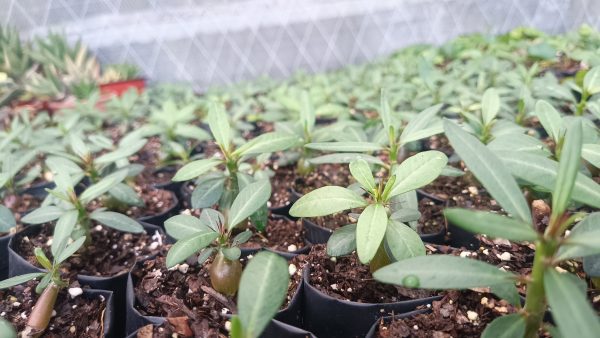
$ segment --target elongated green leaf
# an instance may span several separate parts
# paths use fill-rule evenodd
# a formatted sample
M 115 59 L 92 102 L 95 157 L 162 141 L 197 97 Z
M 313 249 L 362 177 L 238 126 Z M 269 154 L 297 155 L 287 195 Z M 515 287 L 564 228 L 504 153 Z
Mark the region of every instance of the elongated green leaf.
M 269 199 L 271 195 L 271 183 L 267 180 L 260 180 L 250 184 L 240 191 L 238 195 L 232 203 L 229 214 L 228 227 L 230 229 L 237 225 L 251 215 L 266 203 Z
M 418 140 L 443 132 L 443 129 L 440 124 L 434 123 L 438 113 L 442 106 L 442 103 L 428 108 L 419 113 L 417 116 L 413 117 L 404 129 L 400 137 L 400 143 L 404 144 Z
M 426 253 L 425 247 L 419 235 L 410 227 L 400 222 L 390 220 L 388 223 L 385 235 L 385 247 L 389 257 L 394 261 L 400 261 L 411 257 L 424 256 Z
M 211 139 L 211 136 L 203 129 L 194 125 L 188 124 L 178 123 L 175 128 L 174 133 L 179 136 L 190 139 L 194 139 L 199 141 L 203 141 Z
M 462 228 L 473 233 L 486 235 L 493 238 L 501 238 L 516 241 L 534 241 L 538 235 L 530 225 L 519 220 L 496 214 L 489 212 L 454 208 L 444 210 L 444 214 L 449 221 Z
M 53 239 L 52 243 L 51 248 L 52 255 L 56 257 L 58 253 L 57 249 L 65 242 L 70 238 L 74 228 L 77 223 L 78 217 L 78 210 L 70 210 L 65 212 L 61 215 L 56 223 L 53 234 Z
M 221 248 L 221 250 L 220 250 L 225 257 L 229 260 L 234 261 L 239 259 L 241 255 L 241 249 L 238 247 L 230 247 L 228 248 Z
M 215 159 L 204 159 L 200 160 L 194 161 L 187 164 L 177 171 L 176 175 L 171 179 L 174 181 L 185 181 L 193 179 L 209 171 L 213 168 L 220 164 L 222 161 Z
M 54 173 L 59 173 L 74 174 L 82 172 L 82 169 L 74 162 L 66 158 L 61 157 L 57 156 L 49 156 L 45 161 L 46 166 Z
M 79 199 L 84 205 L 101 196 L 107 192 L 125 179 L 127 175 L 128 171 L 126 170 L 121 170 L 107 176 L 96 183 L 92 185 L 82 192 Z
M 16 221 L 10 209 L 9 209 L 3 205 L 0 205 L 0 233 L 6 233 L 16 226 Z
M 495 153 L 498 151 L 525 152 L 546 157 L 551 155 L 550 151 L 547 149 L 541 141 L 533 137 L 523 134 L 505 134 L 494 138 L 491 142 L 487 144 L 487 147 Z
M 111 152 L 106 153 L 94 160 L 95 163 L 100 164 L 109 164 L 121 159 L 127 158 L 133 155 L 143 148 L 147 141 L 146 139 L 140 139 L 127 145 L 127 147 L 120 147 L 115 150 Z
M 167 268 L 170 268 L 184 261 L 189 257 L 203 249 L 207 246 L 219 236 L 219 234 L 213 231 L 205 231 L 197 233 L 192 237 L 178 241 L 172 246 L 167 255 L 166 262 Z
M 217 143 L 226 150 L 229 149 L 231 140 L 231 128 L 223 104 L 216 102 L 212 101 L 209 105 L 209 111 L 207 119 L 210 129 Z
M 583 87 L 585 91 L 592 95 L 599 93 L 600 93 L 600 67 L 596 66 L 587 72 L 585 76 L 584 75 Z
M 383 161 L 377 157 L 365 154 L 355 153 L 336 153 L 332 154 L 328 154 L 309 159 L 308 161 L 312 164 L 345 163 L 350 163 L 358 159 L 362 159 L 369 163 L 373 164 L 384 165 Z
M 121 202 L 126 204 L 130 206 L 137 206 L 139 207 L 144 206 L 144 202 L 142 198 L 137 194 L 133 188 L 128 185 L 124 183 L 119 183 L 114 186 L 108 191 L 109 195 Z
M 464 289 L 478 287 L 488 287 L 501 284 L 509 283 L 513 283 L 515 276 L 511 273 L 503 271 L 492 265 L 471 259 L 453 256 L 439 255 L 430 255 L 410 258 L 397 262 L 391 264 L 376 271 L 373 275 L 380 282 L 414 288 L 435 289 Z
M 312 101 L 310 95 L 308 91 L 304 90 L 301 94 L 300 101 L 300 107 L 299 111 L 303 129 L 304 130 L 309 133 L 313 131 L 316 120 L 316 115 Z
M 134 233 L 140 233 L 144 231 L 143 227 L 135 220 L 125 215 L 116 212 L 108 211 L 97 211 L 90 214 L 90 218 L 104 225 L 120 231 Z
M 500 107 L 500 98 L 497 92 L 494 88 L 489 88 L 484 92 L 481 103 L 482 107 L 482 118 L 484 125 L 489 125 L 496 117 L 499 111 Z
M 220 233 L 220 230 L 224 225 L 225 220 L 223 214 L 216 210 L 207 208 L 202 210 L 199 220 L 205 226 L 211 229 L 216 232 Z
M 166 231 L 169 235 L 177 240 L 188 238 L 194 235 L 199 232 L 209 231 L 211 228 L 202 223 L 199 219 L 193 216 L 189 215 L 185 215 L 181 214 L 172 217 L 166 220 L 164 224 Z
M 237 301 L 240 321 L 241 321 L 245 337 L 259 337 L 262 332 L 277 312 L 282 304 L 287 293 L 289 280 L 288 265 L 284 259 L 276 254 L 267 252 L 259 252 L 247 265 L 242 274 Z
M 57 219 L 66 211 L 56 206 L 44 206 L 34 210 L 26 215 L 21 219 L 22 222 L 28 224 L 40 224 L 52 221 Z
M 540 99 L 536 104 L 535 111 L 543 127 L 551 138 L 556 141 L 560 139 L 564 132 L 564 124 L 562 118 L 559 113 L 554 107 L 547 102 Z
M 325 142 L 321 143 L 310 143 L 305 145 L 306 148 L 323 151 L 332 152 L 370 152 L 377 151 L 383 149 L 381 145 L 375 143 L 363 142 Z
M 506 338 L 523 337 L 525 333 L 526 325 L 526 321 L 522 314 L 511 314 L 497 318 L 493 321 L 487 326 L 482 334 L 481 338 Z
M 381 89 L 380 104 L 380 109 L 379 114 L 383 124 L 385 130 L 389 138 L 392 125 L 391 109 L 387 96 L 387 91 L 383 88 Z
M 582 150 L 582 157 L 597 168 L 600 168 L 600 144 L 584 144 Z
M 571 278 L 567 275 L 559 273 L 550 267 L 544 274 L 544 284 L 546 292 L 546 296 L 553 313 L 553 318 L 557 324 L 558 328 L 563 336 L 568 337 L 592 338 L 597 337 L 600 330 L 600 324 L 597 315 L 587 300 L 585 295 L 580 292 L 574 292 L 578 287 Z
M 4 289 L 8 288 L 25 283 L 36 278 L 42 277 L 46 273 L 30 273 L 13 277 L 2 281 L 0 281 L 0 289 Z
M 356 230 L 356 237 L 357 253 L 360 261 L 364 264 L 366 264 L 371 261 L 378 249 L 385 235 L 388 221 L 387 214 L 384 206 L 380 204 L 373 204 L 366 207 L 359 217 Z
M 473 136 L 469 134 L 453 122 L 446 120 L 444 123 L 445 132 L 456 152 L 467 165 L 481 183 L 486 189 L 506 211 L 515 217 L 521 219 L 527 223 L 531 223 L 531 217 L 528 205 L 523 195 L 516 182 L 509 172 L 504 166 L 500 159 L 495 155 Z
M 599 211 L 594 213 L 590 214 L 577 224 L 566 238 L 556 254 L 556 259 L 559 260 L 584 257 L 593 255 L 600 254 L 600 232 L 600 215 Z
M 4 336 L 2 337 L 5 338 L 17 338 L 17 335 L 15 330 L 9 322 L 2 318 L 0 318 L 0 332 L 2 332 Z
M 52 264 L 43 251 L 41 247 L 37 247 L 35 248 L 34 249 L 34 254 L 37 260 L 43 268 L 47 270 L 51 270 L 52 268 Z
M 67 246 L 63 249 L 58 251 L 56 256 L 55 257 L 55 264 L 59 264 L 66 260 L 82 247 L 87 237 L 83 236 L 82 236 Z
M 327 186 L 315 190 L 303 196 L 293 204 L 290 210 L 290 215 L 296 217 L 309 217 L 326 216 L 341 211 L 354 208 L 363 207 L 368 204 L 361 196 L 349 189 L 337 186 Z
M 582 136 L 581 121 L 578 120 L 573 122 L 567 131 L 561 154 L 561 159 L 559 165 L 558 175 L 552 197 L 552 213 L 557 216 L 561 215 L 568 206 L 578 172 L 581 164 L 580 160 L 582 143 Z
M 334 257 L 347 255 L 353 252 L 356 248 L 356 224 L 350 224 L 341 227 L 335 230 L 330 237 L 327 243 L 327 254 Z
M 421 214 L 418 210 L 409 208 L 402 208 L 395 211 L 394 212 L 390 217 L 390 219 L 395 221 L 404 223 L 405 222 L 410 222 L 419 220 L 421 216 Z
M 375 181 L 369 165 L 365 160 L 360 159 L 350 163 L 349 168 L 352 175 L 367 191 L 373 191 L 375 188 Z
M 280 151 L 296 146 L 300 145 L 302 140 L 296 135 L 283 132 L 272 132 L 263 134 L 255 138 L 238 148 L 234 153 L 234 154 L 247 156 L 252 155 Z
M 396 167 L 394 174 L 397 177 L 395 183 L 389 194 L 390 197 L 404 193 L 408 191 L 414 190 L 430 183 L 437 178 L 446 165 L 448 160 L 445 154 L 438 151 L 425 151 L 410 157 Z
M 216 179 L 206 180 L 198 184 L 194 190 L 192 194 L 191 199 L 192 207 L 196 209 L 208 208 L 218 202 L 223 193 L 224 189 L 225 178 L 218 178 Z

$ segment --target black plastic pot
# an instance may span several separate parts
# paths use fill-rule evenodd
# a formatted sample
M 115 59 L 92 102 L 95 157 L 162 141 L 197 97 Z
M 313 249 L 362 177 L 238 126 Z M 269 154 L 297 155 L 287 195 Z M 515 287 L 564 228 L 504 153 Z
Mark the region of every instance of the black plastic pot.
M 180 197 L 179 193 L 183 182 L 179 182 L 169 181 L 171 182 L 159 183 L 153 184 L 153 187 L 157 189 L 168 190 L 173 192 L 177 195 L 178 199 Z M 158 169 L 154 170 L 152 174 L 165 173 L 175 173 L 178 169 L 174 166 L 168 166 Z
M 311 332 L 320 337 L 340 338 L 353 337 L 364 337 L 372 326 L 374 321 L 386 314 L 391 313 L 405 313 L 413 310 L 418 306 L 430 303 L 441 298 L 440 296 L 436 296 L 419 299 L 409 300 L 392 303 L 370 304 L 339 300 L 323 293 L 310 284 L 310 274 L 309 267 L 305 266 L 303 271 L 304 275 L 304 322 L 303 328 Z
M 8 246 L 10 241 L 13 236 L 12 234 L 8 234 L 0 238 L 0 280 L 4 280 L 4 279 L 8 278 L 9 263 Z
M 417 310 L 405 313 L 389 316 L 383 317 L 375 321 L 366 335 L 365 338 L 372 338 L 376 337 L 376 335 L 379 325 L 381 319 L 387 324 L 388 324 L 394 320 L 409 318 L 419 314 L 427 313 L 432 310 L 426 309 L 422 310 Z
M 108 277 L 83 275 L 77 275 L 77 279 L 81 285 L 87 285 L 94 289 L 112 291 L 114 295 L 115 320 L 113 322 L 113 329 L 117 337 L 125 335 L 125 295 L 128 273 L 126 272 L 117 275 Z M 40 231 L 41 226 L 31 226 L 25 228 L 10 239 L 8 247 L 9 273 L 9 277 L 30 273 L 44 271 L 30 263 L 18 254 L 14 249 L 16 239 L 25 236 L 33 236 Z M 142 224 L 147 233 L 153 235 L 157 230 L 160 234 L 164 234 L 163 230 L 158 226 L 146 223 Z M 145 257 L 140 257 L 139 260 L 145 260 L 151 258 L 150 255 Z
M 48 194 L 49 193 L 45 190 L 48 189 L 52 189 L 56 186 L 54 182 L 44 182 L 36 184 L 35 184 L 28 187 L 21 191 L 20 194 L 27 194 L 33 196 L 37 199 L 43 200 Z
M 83 289 L 83 293 L 81 296 L 87 299 L 93 299 L 101 296 L 105 298 L 106 304 L 103 320 L 104 333 L 104 337 L 109 338 L 115 338 L 119 337 L 116 331 L 115 322 L 115 318 L 114 295 L 112 291 L 92 289 Z
M 171 217 L 177 215 L 180 209 L 180 204 L 179 200 L 174 192 L 168 190 L 174 203 L 172 207 L 159 214 L 153 215 L 143 216 L 137 219 L 137 221 L 146 223 L 158 226 L 164 229 L 164 222 Z

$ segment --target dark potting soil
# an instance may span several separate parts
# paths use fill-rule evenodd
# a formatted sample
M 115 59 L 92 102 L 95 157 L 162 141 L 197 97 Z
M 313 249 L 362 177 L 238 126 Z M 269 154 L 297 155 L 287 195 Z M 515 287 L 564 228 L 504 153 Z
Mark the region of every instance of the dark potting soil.
M 41 205 L 41 201 L 35 197 L 31 195 L 27 194 L 19 194 L 17 195 L 8 195 L 3 198 L 2 204 L 12 211 L 16 220 L 19 221 L 23 214 L 33 209 L 37 208 Z
M 92 299 L 87 299 L 81 296 L 72 299 L 64 289 L 59 293 L 55 307 L 56 315 L 51 318 L 48 328 L 42 336 L 46 338 L 60 338 L 64 337 L 93 338 L 103 337 L 104 332 L 104 313 L 106 305 L 106 299 L 100 295 Z M 35 293 L 35 288 L 38 282 L 32 281 L 6 290 L 0 290 L 0 316 L 12 324 L 18 333 L 25 328 L 28 318 L 39 295 Z M 69 287 L 79 287 L 79 283 L 75 282 Z
M 86 251 L 80 250 L 61 265 L 71 278 L 78 274 L 92 276 L 114 276 L 128 271 L 136 262 L 140 258 L 158 253 L 165 241 L 164 236 L 156 234 L 135 234 L 120 232 L 111 228 L 98 225 L 91 229 L 92 244 L 86 247 Z M 53 227 L 49 225 L 41 225 L 41 231 L 34 237 L 29 237 L 16 234 L 14 239 L 16 243 L 16 252 L 30 263 L 40 267 L 33 253 L 35 247 L 41 247 L 49 258 L 53 259 L 50 250 Z
M 506 314 L 516 312 L 515 308 L 503 300 L 498 300 L 493 294 L 468 291 L 448 291 L 441 300 L 432 302 L 431 308 L 432 312 L 424 314 L 420 314 L 410 318 L 393 320 L 388 325 L 381 320 L 376 337 L 386 338 L 397 337 L 439 338 L 464 337 L 479 337 L 487 325 L 496 318 Z
M 327 255 L 325 245 L 314 245 L 308 255 L 299 255 L 297 259 L 306 261 L 310 269 L 310 278 L 309 283 L 325 294 L 337 299 L 365 303 L 387 303 L 432 296 L 434 292 L 416 289 L 411 289 L 380 283 L 374 280 L 369 270 L 369 266 L 362 264 L 358 261 L 358 257 L 354 254 L 347 256 L 333 258 Z
M 249 241 L 240 246 L 244 248 L 259 248 L 263 247 L 282 252 L 291 252 L 299 250 L 305 246 L 305 232 L 301 220 L 294 221 L 286 218 L 277 218 L 269 217 L 267 226 L 264 232 L 262 233 L 255 232 Z
M 454 150 L 451 145 L 449 141 L 445 135 L 441 134 L 442 135 L 435 135 L 430 137 L 425 143 L 426 147 L 430 150 L 435 150 L 443 152 L 446 156 L 450 157 L 454 154 Z
M 419 201 L 419 206 L 418 208 L 421 214 L 421 216 L 418 222 L 418 227 L 417 229 L 419 234 L 433 234 L 438 233 L 443 230 L 446 226 L 445 218 L 443 214 L 443 205 L 437 204 L 428 198 L 424 198 Z
M 153 188 L 151 185 L 136 185 L 133 188 L 137 194 L 144 201 L 144 206 L 140 207 L 134 206 L 129 206 L 113 199 L 95 200 L 87 206 L 89 210 L 94 210 L 101 207 L 107 207 L 108 209 L 124 213 L 128 216 L 135 219 L 146 216 L 152 216 L 164 213 L 173 207 L 176 203 L 173 192 L 166 190 Z
M 350 224 L 358 222 L 350 217 L 349 217 L 347 213 L 338 213 L 326 216 L 310 218 L 311 221 L 320 226 L 327 229 L 334 230 L 339 229 L 337 228 Z

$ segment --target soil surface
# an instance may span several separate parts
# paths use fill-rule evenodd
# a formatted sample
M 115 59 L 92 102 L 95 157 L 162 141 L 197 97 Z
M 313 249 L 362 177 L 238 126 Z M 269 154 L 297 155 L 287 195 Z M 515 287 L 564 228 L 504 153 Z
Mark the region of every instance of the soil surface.
M 327 255 L 325 245 L 314 245 L 308 255 L 300 255 L 296 259 L 306 261 L 310 269 L 310 279 L 308 282 L 322 292 L 334 298 L 342 300 L 348 300 L 363 303 L 387 303 L 432 296 L 436 293 L 425 290 L 411 289 L 376 282 L 373 278 L 369 270 L 369 266 L 362 264 L 358 261 L 358 257 L 354 254 L 347 256 L 333 258 Z
M 41 201 L 32 195 L 26 194 L 22 194 L 20 195 L 8 195 L 3 198 L 2 204 L 12 211 L 16 220 L 19 221 L 22 216 L 26 213 L 33 209 L 37 208 L 41 205 Z
M 442 135 L 435 135 L 430 137 L 425 143 L 425 147 L 430 150 L 435 150 L 443 152 L 446 156 L 450 157 L 454 154 L 454 150 L 451 145 L 449 141 L 445 135 L 441 134 Z
M 120 232 L 111 228 L 98 225 L 91 229 L 92 240 L 86 251 L 80 250 L 61 265 L 70 278 L 78 274 L 92 276 L 113 276 L 128 272 L 137 260 L 158 253 L 162 245 L 166 241 L 165 237 L 157 234 L 135 234 Z M 49 258 L 53 259 L 50 250 L 53 227 L 43 224 L 39 233 L 32 237 L 23 236 L 19 234 L 15 234 L 16 252 L 30 263 L 40 267 L 33 253 L 35 247 L 41 247 Z
M 349 217 L 347 213 L 341 212 L 343 213 L 338 213 L 326 216 L 320 217 L 309 218 L 309 220 L 321 227 L 332 230 L 335 230 L 342 226 L 354 223 L 357 221 Z
M 418 227 L 417 229 L 419 234 L 434 234 L 438 233 L 446 228 L 446 222 L 443 213 L 444 206 L 437 203 L 428 198 L 422 198 L 419 202 L 419 206 L 418 208 L 421 214 L 421 216 L 418 222 Z
M 100 296 L 89 299 L 79 296 L 72 299 L 64 289 L 59 293 L 55 307 L 56 315 L 51 318 L 48 328 L 42 337 L 49 338 L 75 337 L 88 338 L 93 338 L 102 337 L 104 333 L 104 325 L 103 321 L 106 304 L 106 299 Z M 28 318 L 39 295 L 35 294 L 35 288 L 38 282 L 34 281 L 29 282 L 6 290 L 0 290 L 0 313 L 1 317 L 7 319 L 15 328 L 18 333 L 25 328 Z M 76 281 L 69 287 L 79 287 Z
M 448 291 L 441 300 L 432 302 L 430 313 L 420 314 L 410 318 L 394 320 L 388 324 L 380 322 L 376 336 L 381 338 L 412 337 L 424 338 L 479 337 L 488 323 L 499 316 L 516 312 L 516 309 L 505 301 L 499 300 L 492 294 L 469 291 Z
M 301 220 L 294 221 L 284 217 L 269 217 L 267 226 L 264 233 L 255 232 L 248 242 L 241 245 L 244 248 L 259 248 L 263 247 L 282 252 L 293 252 L 301 249 L 306 245 L 304 236 L 305 232 Z
M 132 188 L 144 202 L 144 206 L 129 206 L 121 202 L 114 199 L 101 199 L 95 200 L 88 205 L 88 209 L 92 211 L 101 207 L 107 207 L 108 209 L 123 213 L 130 217 L 135 219 L 147 216 L 152 216 L 161 214 L 173 208 L 177 203 L 175 194 L 173 192 L 166 190 L 153 188 L 151 185 L 137 185 Z

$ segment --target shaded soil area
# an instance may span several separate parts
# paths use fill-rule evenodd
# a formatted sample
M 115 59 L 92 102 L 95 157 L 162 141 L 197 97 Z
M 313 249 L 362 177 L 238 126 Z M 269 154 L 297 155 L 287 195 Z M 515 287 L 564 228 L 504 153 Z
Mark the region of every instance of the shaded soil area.
M 255 232 L 248 242 L 241 245 L 244 248 L 262 248 L 262 247 L 283 252 L 293 252 L 303 248 L 305 245 L 305 232 L 301 220 L 294 221 L 284 217 L 269 217 L 267 226 L 264 233 Z

